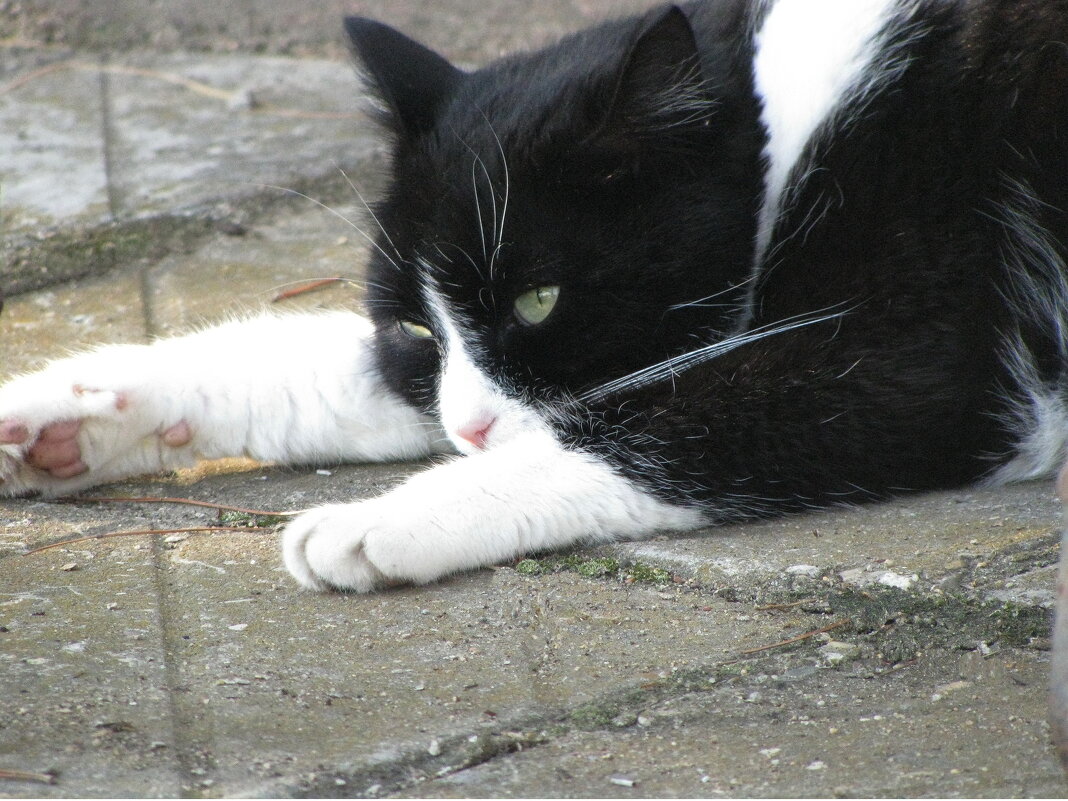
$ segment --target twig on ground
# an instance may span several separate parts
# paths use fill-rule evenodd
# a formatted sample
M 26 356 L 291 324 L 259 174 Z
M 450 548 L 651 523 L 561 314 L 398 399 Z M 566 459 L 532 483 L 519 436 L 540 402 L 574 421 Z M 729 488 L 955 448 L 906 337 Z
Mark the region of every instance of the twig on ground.
M 59 498 L 58 502 L 74 504 L 88 502 L 116 503 L 121 502 L 146 503 L 165 503 L 190 505 L 256 516 L 273 517 L 288 517 L 298 515 L 301 511 L 290 511 L 284 512 L 248 509 L 192 499 L 172 497 L 122 497 L 89 496 L 85 497 L 79 497 Z
M 824 627 L 778 642 L 741 651 L 741 655 L 747 655 L 767 650 L 792 644 L 841 627 L 850 622 L 849 619 L 842 619 Z
M 817 599 L 807 598 L 788 603 L 776 603 L 755 607 L 755 611 L 761 611 L 784 610 L 794 608 L 801 605 L 814 602 Z
M 238 527 L 232 526 L 202 526 L 195 527 L 164 529 L 151 529 L 110 532 L 85 536 L 51 543 L 25 552 L 22 556 L 27 556 L 51 549 L 87 541 L 119 537 L 193 533 L 234 532 L 263 532 L 260 528 L 245 526 Z
M 55 784 L 57 780 L 56 775 L 51 773 L 42 773 L 10 769 L 0 768 L 0 779 L 4 779 L 18 781 L 27 781 L 48 784 Z
M 272 298 L 271 302 L 275 303 L 290 299 L 336 283 L 342 282 L 348 280 L 342 277 L 330 277 L 306 282 L 281 292 Z
M 69 60 L 55 63 L 30 72 L 5 84 L 0 86 L 0 95 L 7 94 L 49 74 L 67 70 L 86 72 L 100 72 L 134 76 L 157 80 L 179 86 L 194 93 L 224 102 L 231 103 L 241 95 L 239 91 L 222 89 L 173 73 L 121 65 L 105 65 L 88 63 L 76 60 Z M 281 107 L 266 103 L 257 103 L 249 110 L 287 117 L 306 119 L 351 119 L 357 117 L 356 114 L 345 112 L 321 112 Z
M 876 677 L 882 677 L 917 664 L 918 660 L 914 658 L 896 664 L 886 669 L 875 674 Z

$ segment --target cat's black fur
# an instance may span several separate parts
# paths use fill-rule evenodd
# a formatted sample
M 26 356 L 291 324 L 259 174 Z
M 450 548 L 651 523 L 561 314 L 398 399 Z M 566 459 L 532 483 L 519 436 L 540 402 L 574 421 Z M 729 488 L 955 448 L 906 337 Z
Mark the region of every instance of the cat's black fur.
M 640 485 L 668 501 L 694 503 L 720 519 L 961 484 L 993 473 L 1041 426 L 1035 396 L 1064 397 L 1064 261 L 1068 232 L 1068 7 L 1066 0 L 931 1 L 912 3 L 888 24 L 870 72 L 871 91 L 854 95 L 809 142 L 757 270 L 753 272 L 764 187 L 766 133 L 753 78 L 754 35 L 768 4 L 746 0 L 703 0 L 586 30 L 542 51 L 510 57 L 468 74 L 386 26 L 353 17 L 346 25 L 394 140 L 391 186 L 376 211 L 383 230 L 370 270 L 369 308 L 376 324 L 378 364 L 392 389 L 433 413 L 439 349 L 433 340 L 406 337 L 397 319 L 433 324 L 415 289 L 429 277 L 464 319 L 464 338 L 483 370 L 511 393 L 544 410 L 567 445 L 597 454 Z M 655 363 L 749 331 L 828 316 L 825 320 L 738 345 L 651 382 L 602 386 Z M 512 300 L 525 289 L 560 284 L 560 304 L 542 326 L 523 326 L 512 314 Z

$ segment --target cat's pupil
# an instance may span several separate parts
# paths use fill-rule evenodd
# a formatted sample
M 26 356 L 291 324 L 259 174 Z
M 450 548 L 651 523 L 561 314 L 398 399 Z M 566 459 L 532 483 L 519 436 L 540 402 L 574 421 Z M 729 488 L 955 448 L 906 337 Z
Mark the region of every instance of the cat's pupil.
M 542 323 L 554 309 L 560 293 L 560 286 L 553 285 L 535 288 L 527 291 L 518 296 L 513 304 L 517 318 L 522 322 L 528 325 L 536 325 Z
M 425 339 L 434 337 L 432 331 L 426 326 L 407 320 L 402 320 L 397 323 L 401 330 L 408 336 L 418 339 Z

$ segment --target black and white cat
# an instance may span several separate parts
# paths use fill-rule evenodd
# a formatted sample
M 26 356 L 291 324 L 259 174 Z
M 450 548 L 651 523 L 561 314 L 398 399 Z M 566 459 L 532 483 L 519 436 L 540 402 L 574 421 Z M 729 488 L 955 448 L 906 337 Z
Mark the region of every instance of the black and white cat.
M 292 463 L 405 459 L 460 452 L 379 498 L 310 510 L 290 525 L 283 540 L 286 565 L 304 586 L 366 590 L 397 582 L 421 582 L 538 550 L 653 533 L 981 480 L 998 483 L 1048 474 L 1064 456 L 1068 427 L 1068 2 L 1064 0 L 702 0 L 595 27 L 536 53 L 509 57 L 469 74 L 387 26 L 354 17 L 346 25 L 393 142 L 392 184 L 372 216 L 379 229 L 368 278 L 368 319 L 345 313 L 252 319 L 145 346 L 111 346 L 66 359 L 0 387 L 0 476 L 3 494 L 67 493 L 113 479 L 236 454 Z

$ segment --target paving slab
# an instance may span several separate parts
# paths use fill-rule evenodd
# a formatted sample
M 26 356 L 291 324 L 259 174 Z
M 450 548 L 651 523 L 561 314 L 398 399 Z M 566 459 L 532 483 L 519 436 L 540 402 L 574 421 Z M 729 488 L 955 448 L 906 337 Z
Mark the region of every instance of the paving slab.
M 8 765 L 57 773 L 57 785 L 26 787 L 23 795 L 115 795 L 136 786 L 141 795 L 355 795 L 500 796 L 845 795 L 1052 796 L 1066 790 L 1044 720 L 1047 647 L 1033 637 L 982 628 L 995 609 L 974 601 L 901 611 L 915 595 L 899 590 L 873 631 L 861 624 L 862 610 L 831 608 L 817 599 L 776 605 L 745 597 L 752 588 L 740 573 L 735 594 L 709 588 L 680 574 L 586 569 L 599 554 L 579 551 L 563 569 L 533 573 L 521 563 L 459 576 L 436 585 L 363 596 L 300 592 L 283 572 L 272 531 L 89 541 L 22 556 L 31 546 L 110 531 L 210 524 L 216 513 L 157 504 L 120 506 L 0 502 L 4 526 L 1 654 L 17 668 L 2 674 L 0 690 L 24 711 L 0 730 L 0 758 Z M 186 497 L 284 509 L 378 493 L 418 467 L 389 465 L 315 472 L 259 468 L 184 483 L 133 483 L 105 489 L 110 494 Z M 806 526 L 861 531 L 864 511 L 805 515 Z M 733 526 L 703 535 L 736 550 L 747 548 L 753 526 Z M 848 613 L 858 618 L 847 627 L 776 648 L 744 653 L 828 626 Z M 913 629 L 911 654 L 886 657 L 892 633 Z M 106 771 L 90 767 L 111 748 Z M 1049 632 L 1043 611 L 1032 634 Z M 878 550 L 878 536 L 853 542 Z M 859 594 L 888 604 L 869 586 Z M 1001 491 L 1010 508 L 1018 491 Z
M 81 346 L 119 342 L 140 342 L 146 339 L 145 316 L 138 269 L 126 267 L 107 277 L 86 279 L 5 300 L 0 318 L 0 382 L 20 372 L 28 371 Z
M 333 164 L 348 166 L 382 148 L 373 128 L 359 110 L 362 97 L 353 67 L 343 62 L 198 54 L 149 55 L 135 53 L 100 68 L 107 85 L 110 187 L 119 215 L 145 215 L 192 207 L 212 199 L 262 193 L 270 183 L 284 188 L 305 176 L 329 171 Z
M 105 166 L 104 112 L 99 74 L 89 70 L 58 70 L 31 79 L 43 70 L 36 61 L 20 62 L 16 68 L 6 59 L 0 72 L 0 81 L 7 83 L 22 79 L 25 83 L 0 94 L 0 146 L 5 155 L 0 171 L 2 186 L 2 233 L 7 237 L 39 229 L 73 217 L 81 217 L 90 222 L 99 222 L 109 217 L 107 172 Z
M 726 587 L 743 593 L 747 581 L 755 588 L 801 586 L 835 580 L 857 587 L 895 587 L 921 593 L 975 591 L 985 597 L 1052 608 L 1061 511 L 1050 481 L 1021 484 L 1011 490 L 974 488 L 926 494 L 855 509 L 848 514 L 823 518 L 793 517 L 748 524 L 746 538 L 720 538 L 715 532 L 635 543 L 623 543 L 604 548 L 604 553 L 624 560 L 645 561 L 682 574 L 712 589 Z
M 31 70 L 32 59 L 0 72 L 0 145 L 7 155 L 2 166 L 0 293 L 10 294 L 186 250 L 217 229 L 238 230 L 276 205 L 309 203 L 304 194 L 328 203 L 354 195 L 349 182 L 365 170 L 381 170 L 384 145 L 360 109 L 362 95 L 352 66 L 345 62 L 269 57 L 135 53 L 112 59 L 67 58 Z
M 74 6 L 65 0 L 10 0 L 0 3 L 0 38 L 45 45 L 74 47 L 93 52 L 122 52 L 134 49 L 207 51 L 329 56 L 341 61 L 346 54 L 337 20 L 347 14 L 360 14 L 384 20 L 462 61 L 480 63 L 504 52 L 536 46 L 567 32 L 609 16 L 637 12 L 650 6 L 649 0 L 545 0 L 536 4 L 499 3 L 482 0 L 445 0 L 429 5 L 421 0 L 321 0 L 315 3 L 296 4 L 274 0 L 231 0 L 227 4 L 207 5 L 199 0 L 170 0 L 162 6 L 149 0 L 81 0 Z
M 634 725 L 572 731 L 543 745 L 417 785 L 417 794 L 430 798 L 598 796 L 616 798 L 676 797 L 1063 797 L 1065 788 L 1056 761 L 1045 752 L 1047 735 L 1040 721 L 1044 705 L 1033 689 L 1045 682 L 1046 662 L 1027 656 L 991 660 L 967 653 L 944 666 L 922 665 L 878 678 L 848 670 L 812 668 L 804 659 L 777 660 L 776 671 L 721 677 L 705 689 L 633 708 Z
M 368 215 L 358 203 L 336 203 L 326 208 L 310 201 L 283 215 L 277 215 L 242 228 L 237 235 L 213 236 L 192 254 L 166 257 L 145 270 L 146 297 L 155 335 L 171 335 L 226 318 L 262 312 L 288 313 L 326 308 L 358 309 L 363 295 L 362 274 L 368 251 Z M 333 278 L 344 279 L 308 292 L 299 291 L 313 282 Z M 353 174 L 353 180 L 366 192 L 369 181 Z M 299 294 L 277 300 L 291 291 Z
M 171 711 L 172 701 L 159 609 L 157 556 L 151 543 L 142 542 L 109 549 L 69 548 L 61 558 L 41 561 L 30 572 L 13 568 L 12 554 L 54 539 L 79 537 L 102 529 L 73 510 L 54 508 L 43 515 L 31 504 L 0 511 L 0 575 L 0 686 L 6 700 L 0 722 L 0 766 L 56 772 L 64 780 L 51 789 L 61 795 L 94 796 L 175 796 L 181 793 Z M 44 788 L 5 783 L 5 793 L 39 796 Z

